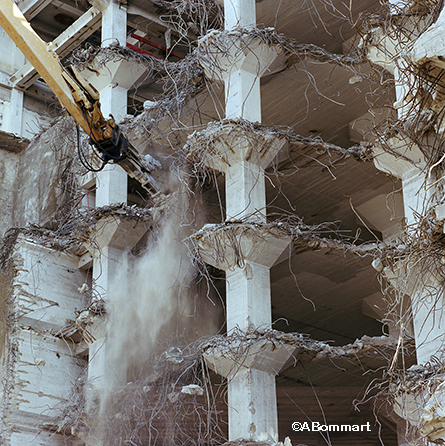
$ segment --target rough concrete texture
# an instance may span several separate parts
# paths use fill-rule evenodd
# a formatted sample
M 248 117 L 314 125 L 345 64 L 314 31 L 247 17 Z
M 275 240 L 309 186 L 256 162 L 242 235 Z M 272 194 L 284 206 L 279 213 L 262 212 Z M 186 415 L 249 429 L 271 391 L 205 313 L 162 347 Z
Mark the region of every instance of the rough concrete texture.
M 21 155 L 15 187 L 16 192 L 13 198 L 13 218 L 14 226 L 23 226 L 30 222 L 42 225 L 49 222 L 58 212 L 62 206 L 68 201 L 69 193 L 66 189 L 70 180 L 69 172 L 71 163 L 76 151 L 76 141 L 74 125 L 71 118 L 65 118 L 35 139 Z
M 82 306 L 81 296 L 78 290 L 85 280 L 84 274 L 77 269 L 77 257 L 37 245 L 19 235 L 7 261 L 3 263 L 1 302 L 6 303 L 2 309 L 6 323 L 2 328 L 2 334 L 4 345 L 3 366 L 3 398 L 1 402 L 3 415 L 2 440 L 4 445 L 45 445 L 50 446 L 71 443 L 61 443 L 68 438 L 36 430 L 37 426 L 52 428 L 70 392 L 72 384 L 81 374 L 85 365 L 83 360 L 73 358 L 74 344 L 70 341 L 56 336 L 68 319 L 74 319 L 76 309 Z M 54 282 L 58 284 L 57 288 L 53 287 Z
M 0 214 L 0 237 L 3 238 L 5 231 L 9 228 L 13 226 L 14 202 L 15 187 L 18 174 L 20 156 L 19 154 L 0 149 L 0 200 L 2 212 Z
M 6 230 L 12 227 L 22 227 L 29 223 L 46 224 L 54 217 L 58 217 L 62 207 L 70 198 L 71 163 L 76 151 L 75 129 L 71 118 L 64 118 L 28 145 L 28 141 L 0 132 L 0 199 L 2 210 L 0 217 L 0 237 L 4 236 Z

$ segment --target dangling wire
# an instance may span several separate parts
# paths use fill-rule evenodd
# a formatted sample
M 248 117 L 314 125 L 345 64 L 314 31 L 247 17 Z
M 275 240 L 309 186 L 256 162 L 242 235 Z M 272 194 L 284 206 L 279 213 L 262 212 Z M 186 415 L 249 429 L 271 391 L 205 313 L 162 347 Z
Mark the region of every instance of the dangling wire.
M 107 163 L 106 161 L 102 160 L 102 164 L 100 168 L 96 168 L 90 164 L 85 154 L 83 153 L 81 148 L 80 133 L 79 125 L 77 124 L 76 123 L 77 139 L 77 149 L 79 157 L 79 159 L 81 163 L 88 171 L 97 172 L 102 171 L 105 166 Z

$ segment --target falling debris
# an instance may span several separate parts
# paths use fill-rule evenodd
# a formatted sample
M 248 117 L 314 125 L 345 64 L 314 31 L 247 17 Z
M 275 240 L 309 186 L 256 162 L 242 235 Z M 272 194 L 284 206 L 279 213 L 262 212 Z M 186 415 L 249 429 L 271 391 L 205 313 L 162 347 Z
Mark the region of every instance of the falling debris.
M 191 384 L 191 385 L 186 386 L 182 387 L 181 392 L 182 393 L 190 395 L 198 395 L 200 396 L 204 395 L 204 389 L 198 385 Z
M 182 355 L 182 351 L 179 348 L 175 347 L 170 347 L 165 353 L 166 360 L 174 364 L 179 364 L 183 363 L 184 359 Z

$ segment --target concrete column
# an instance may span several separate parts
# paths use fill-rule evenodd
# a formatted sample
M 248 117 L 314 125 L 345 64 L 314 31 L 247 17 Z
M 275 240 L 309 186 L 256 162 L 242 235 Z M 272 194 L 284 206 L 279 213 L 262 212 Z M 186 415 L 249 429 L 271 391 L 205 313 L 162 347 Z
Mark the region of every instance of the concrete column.
M 266 222 L 265 212 L 266 202 L 265 180 L 264 169 L 248 161 L 242 161 L 228 168 L 225 177 L 226 199 L 226 220 L 236 220 L 249 215 L 249 221 Z
M 124 47 L 126 46 L 127 32 L 127 9 L 122 5 L 110 0 L 107 8 L 102 11 L 102 46 L 105 47 L 113 44 L 117 44 Z
M 235 267 L 226 271 L 227 290 L 227 330 L 229 331 L 236 327 L 244 330 L 261 327 L 266 329 L 271 327 L 271 306 L 270 283 L 270 275 L 269 268 L 260 264 L 246 260 L 244 268 Z
M 226 29 L 230 29 L 238 27 L 243 27 L 256 24 L 256 15 L 255 0 L 224 0 L 225 28 Z
M 242 118 L 254 122 L 261 122 L 260 82 L 260 73 L 253 73 L 243 69 L 239 69 L 225 78 L 226 112 L 226 117 L 231 119 Z M 229 30 L 233 28 L 248 26 L 256 24 L 256 15 L 255 0 L 224 0 L 225 16 L 225 29 Z
M 4 126 L 4 131 L 11 133 L 21 136 L 23 136 L 22 128 L 23 116 L 23 110 L 24 92 L 18 89 L 14 88 L 11 91 L 11 97 L 9 109 L 9 115 L 7 116 L 7 120 Z
M 427 271 L 423 271 L 423 264 L 415 265 L 407 274 L 414 276 L 407 280 L 417 281 L 420 276 L 423 286 L 419 289 L 418 282 L 411 296 L 411 301 L 416 348 L 417 363 L 422 364 L 427 362 L 442 348 L 445 338 L 445 322 L 443 285 L 440 278 L 435 277 Z M 419 175 L 418 169 L 414 169 L 402 178 L 403 193 L 405 216 L 408 229 L 416 224 L 415 214 L 424 215 L 427 208 L 431 192 L 426 192 L 427 186 L 424 175 Z
M 229 379 L 228 390 L 229 418 L 229 440 L 246 439 L 254 441 L 278 442 L 278 429 L 275 382 L 275 376 L 266 372 L 254 369 L 242 369 Z M 264 265 L 245 259 L 243 268 L 235 266 L 226 270 L 227 331 L 238 328 L 244 331 L 252 328 L 271 328 L 271 303 L 269 266 Z M 265 209 L 266 203 L 264 167 L 246 160 L 241 156 L 237 163 L 231 165 L 225 173 L 226 181 L 226 220 L 247 219 L 251 221 L 266 222 Z M 225 78 L 226 108 L 226 118 L 241 118 L 254 122 L 261 122 L 260 72 L 239 69 Z M 256 24 L 255 0 L 225 0 L 225 28 L 229 29 Z M 240 150 L 234 141 L 232 148 L 235 152 Z
M 110 246 L 105 246 L 100 249 L 100 256 L 98 256 L 93 261 L 93 265 L 95 281 L 95 286 L 98 292 L 105 296 L 106 296 L 110 283 L 117 277 L 120 277 L 123 270 L 125 270 L 128 264 L 126 252 Z
M 110 390 L 117 385 L 124 385 L 126 381 L 121 378 L 125 377 L 125 364 L 115 361 L 110 361 L 110 345 L 107 341 L 107 338 L 103 337 L 96 340 L 89 347 L 89 352 L 90 362 L 93 366 L 90 365 L 88 369 L 88 381 L 97 389 L 106 390 Z
M 261 122 L 260 78 L 257 73 L 252 73 L 245 70 L 241 69 L 225 78 L 226 113 L 226 118 L 231 119 L 243 118 L 252 122 Z
M 116 122 L 120 122 L 126 117 L 127 111 L 127 89 L 114 83 L 111 83 L 101 90 L 100 95 L 101 107 L 103 115 L 107 117 L 112 114 Z
M 96 206 L 100 207 L 109 204 L 127 202 L 127 184 L 128 180 L 127 175 L 123 169 L 119 166 L 110 164 L 97 174 L 96 189 Z M 100 90 L 100 96 L 102 113 L 106 117 L 112 114 L 116 122 L 120 122 L 125 116 L 127 112 L 127 90 L 115 83 L 111 83 Z M 123 15 L 125 15 L 125 20 L 121 25 L 120 34 L 126 35 L 126 14 L 125 10 L 119 8 L 117 4 L 112 2 L 103 14 L 103 20 L 106 15 L 109 23 L 110 17 L 118 16 L 121 21 Z M 108 42 L 112 43 L 112 40 L 106 37 L 110 30 L 104 30 L 104 21 L 102 24 L 103 34 L 102 38 L 103 44 Z M 109 27 L 113 29 L 119 34 L 116 24 Z M 110 9 L 112 13 L 106 14 Z
M 111 346 L 107 343 L 107 331 L 105 326 L 103 330 L 99 330 L 96 339 L 90 346 L 88 376 L 92 384 L 101 394 L 118 384 L 124 384 L 126 380 L 126 374 L 125 365 L 115 361 L 111 363 L 109 351 Z M 105 301 L 112 283 L 118 277 L 127 277 L 122 272 L 128 269 L 127 252 L 108 245 L 99 247 L 94 255 L 93 266 L 93 282 L 96 290 Z M 127 175 L 119 165 L 107 165 L 104 170 L 98 173 L 96 177 L 96 207 L 117 203 L 127 203 Z M 127 18 L 126 9 L 110 0 L 108 7 L 102 13 L 102 47 L 117 43 L 122 46 L 126 46 L 127 24 Z M 100 90 L 101 107 L 104 118 L 112 115 L 117 123 L 123 119 L 127 111 L 127 90 L 121 86 L 113 79 Z M 102 444 L 101 440 L 97 440 L 97 445 Z
M 107 165 L 102 171 L 97 174 L 96 179 L 96 206 L 99 207 L 116 203 L 127 203 L 127 175 L 121 167 L 117 165 Z
M 109 165 L 103 171 L 98 173 L 96 185 L 96 206 L 102 206 L 115 203 L 127 202 L 127 175 L 120 166 L 114 165 Z M 102 46 L 107 46 L 117 43 L 122 46 L 126 46 L 127 28 L 127 12 L 124 7 L 110 0 L 108 7 L 102 13 Z M 106 118 L 112 114 L 117 123 L 121 121 L 125 116 L 127 112 L 127 90 L 118 84 L 118 82 L 111 82 L 100 90 L 100 96 L 102 113 Z
M 396 101 L 394 106 L 397 110 L 398 118 L 402 120 L 406 119 L 411 114 L 415 113 L 419 106 L 416 100 L 412 95 L 416 90 L 415 79 L 408 66 L 408 62 L 403 59 L 398 59 L 394 65 L 394 73 L 396 96 Z
M 434 280 L 433 284 L 420 292 L 416 293 L 411 296 L 411 300 L 413 313 L 413 322 L 415 335 L 417 363 L 424 364 L 431 360 L 432 355 L 439 357 L 438 352 L 444 347 L 445 335 L 445 315 L 443 285 L 438 280 Z
M 431 196 L 431 190 L 427 193 L 427 180 L 423 174 L 421 174 L 417 168 L 413 168 L 413 169 L 404 174 L 402 178 L 402 188 L 403 194 L 404 214 L 407 226 L 415 225 L 417 221 L 415 215 L 424 215 L 426 210 L 428 207 L 428 201 Z
M 257 369 L 241 369 L 230 381 L 228 392 L 229 426 L 229 439 L 238 439 L 238 438 L 275 443 L 278 441 L 278 435 L 277 428 L 278 424 L 277 415 L 275 376 Z
M 432 355 L 436 355 L 441 348 L 445 340 L 444 288 L 440 277 L 435 277 L 429 266 L 421 262 L 412 265 L 408 264 L 405 268 L 401 268 L 398 273 L 389 279 L 394 280 L 406 289 L 405 293 L 410 295 L 416 348 L 417 362 L 421 364 L 429 361 Z M 408 232 L 415 237 L 418 223 L 415 215 L 424 215 L 430 204 L 435 188 L 428 189 L 429 180 L 425 172 L 426 163 L 421 152 L 414 143 L 409 144 L 399 139 L 390 139 L 387 144 L 394 149 L 394 155 L 383 152 L 376 154 L 375 164 L 378 169 L 393 175 L 402 180 L 404 211 Z M 402 154 L 413 161 L 413 163 L 398 157 L 398 153 Z
M 98 336 L 95 342 L 90 345 L 89 358 L 88 378 L 93 380 L 90 382 L 98 389 L 106 387 L 112 387 L 118 384 L 125 384 L 126 372 L 122 364 L 115 363 L 111 364 L 109 360 L 109 355 L 106 353 L 108 349 L 106 339 L 106 327 L 104 326 L 102 330 L 97 330 Z M 110 289 L 110 285 L 117 277 L 122 278 L 122 271 L 128 270 L 128 261 L 127 252 L 121 250 L 110 246 L 106 246 L 101 248 L 95 256 L 93 262 L 93 276 L 95 291 L 100 294 L 105 301 Z M 106 322 L 97 321 L 100 324 Z

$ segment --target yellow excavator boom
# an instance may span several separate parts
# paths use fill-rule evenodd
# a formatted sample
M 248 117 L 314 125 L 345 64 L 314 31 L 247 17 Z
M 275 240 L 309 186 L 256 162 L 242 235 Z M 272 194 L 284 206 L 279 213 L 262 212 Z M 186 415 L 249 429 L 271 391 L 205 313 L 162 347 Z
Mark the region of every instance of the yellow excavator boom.
M 149 167 L 137 151 L 122 134 L 112 118 L 105 119 L 100 110 L 99 94 L 95 88 L 86 81 L 74 67 L 65 68 L 61 66 L 58 57 L 37 34 L 23 15 L 17 5 L 11 0 L 0 0 L 0 25 L 10 37 L 58 98 L 61 104 L 74 119 L 81 128 L 90 136 L 90 140 L 100 152 L 104 162 L 114 161 L 120 164 L 130 177 L 134 178 L 138 181 L 148 190 L 152 189 L 159 190 L 159 188 L 151 175 Z

